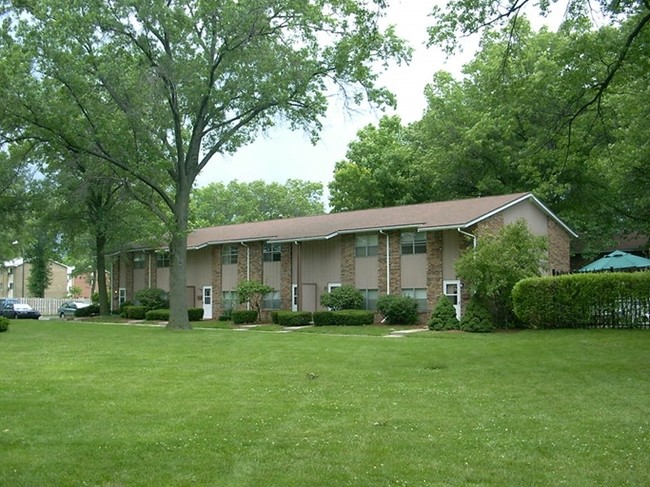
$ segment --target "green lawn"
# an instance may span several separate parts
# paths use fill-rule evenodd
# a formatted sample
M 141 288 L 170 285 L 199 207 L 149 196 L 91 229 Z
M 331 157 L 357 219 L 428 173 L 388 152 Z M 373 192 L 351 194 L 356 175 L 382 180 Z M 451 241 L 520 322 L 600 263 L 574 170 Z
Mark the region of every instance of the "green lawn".
M 174 332 L 162 328 L 56 321 L 12 322 L 7 333 L 0 333 L 2 372 L 0 380 L 0 485 L 5 486 L 443 486 L 650 486 L 650 331 L 576 330 L 483 334 L 420 332 L 398 339 L 370 336 L 346 336 L 299 332 L 283 333 L 215 329 Z

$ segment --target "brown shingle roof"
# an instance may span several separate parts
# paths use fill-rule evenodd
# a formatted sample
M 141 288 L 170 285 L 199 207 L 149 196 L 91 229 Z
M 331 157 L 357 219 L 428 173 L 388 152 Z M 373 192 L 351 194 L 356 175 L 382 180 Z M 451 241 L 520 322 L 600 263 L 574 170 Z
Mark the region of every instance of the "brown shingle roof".
M 530 193 L 518 193 L 514 194 L 384 208 L 371 209 L 294 218 L 204 228 L 193 231 L 188 237 L 188 248 L 199 248 L 212 244 L 258 240 L 277 241 L 298 241 L 327 239 L 340 234 L 403 228 L 425 229 L 430 230 L 448 228 L 466 228 L 523 200 L 530 199 L 541 209 L 552 217 L 569 233 L 577 236 Z

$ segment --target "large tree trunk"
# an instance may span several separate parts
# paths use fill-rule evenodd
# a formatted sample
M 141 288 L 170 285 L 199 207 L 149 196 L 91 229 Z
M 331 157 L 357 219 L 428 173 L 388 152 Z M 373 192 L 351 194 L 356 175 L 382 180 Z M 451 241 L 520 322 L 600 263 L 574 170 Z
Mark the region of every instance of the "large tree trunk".
M 95 278 L 98 288 L 99 297 L 100 315 L 105 316 L 110 315 L 110 305 L 106 283 L 106 263 L 105 254 L 106 236 L 102 234 L 98 234 L 96 237 L 96 274 Z
M 171 329 L 191 329 L 188 316 L 188 309 L 186 298 L 187 277 L 186 273 L 187 251 L 187 236 L 190 189 L 192 184 L 185 184 L 181 183 L 177 185 L 177 191 L 175 203 L 175 226 L 173 230 L 170 245 L 170 302 L 170 318 L 167 327 Z

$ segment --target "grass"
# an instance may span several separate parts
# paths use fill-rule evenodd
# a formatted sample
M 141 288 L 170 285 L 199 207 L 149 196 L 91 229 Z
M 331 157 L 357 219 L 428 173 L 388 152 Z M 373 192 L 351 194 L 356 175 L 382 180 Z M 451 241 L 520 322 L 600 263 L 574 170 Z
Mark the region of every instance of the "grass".
M 629 486 L 650 485 L 650 332 L 636 330 L 568 330 L 477 335 L 423 331 L 400 339 L 303 333 L 265 333 L 216 329 L 175 332 L 159 328 L 51 321 L 13 322 L 8 332 L 0 334 L 4 370 L 0 382 L 0 485 L 23 486 L 85 485 L 111 487 L 132 486 L 306 486 Z

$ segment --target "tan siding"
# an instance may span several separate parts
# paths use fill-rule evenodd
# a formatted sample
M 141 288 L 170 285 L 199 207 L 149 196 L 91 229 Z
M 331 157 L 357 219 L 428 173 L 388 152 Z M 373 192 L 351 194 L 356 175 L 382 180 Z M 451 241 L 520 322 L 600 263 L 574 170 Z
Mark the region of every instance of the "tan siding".
M 188 251 L 187 258 L 187 286 L 196 286 L 196 289 L 202 289 L 203 286 L 208 286 L 212 285 L 212 252 L 210 248 L 205 248 L 195 251 Z
M 222 291 L 230 291 L 234 290 L 237 286 L 238 282 L 238 264 L 228 264 L 226 265 L 221 265 L 221 276 L 222 280 L 221 283 Z
M 281 284 L 281 262 L 264 262 L 262 271 L 263 275 L 263 284 L 271 287 L 275 290 L 280 290 Z
M 426 271 L 427 267 L 427 258 L 426 254 L 415 254 L 413 255 L 405 255 L 401 256 L 401 288 L 427 288 L 427 275 Z M 401 289 L 391 289 L 391 293 L 396 294 L 400 293 Z
M 522 219 L 526 220 L 529 230 L 536 235 L 541 235 L 546 236 L 548 232 L 547 227 L 547 215 L 544 213 L 535 205 L 531 201 L 527 200 L 520 203 L 507 209 L 503 213 L 504 225 L 516 222 L 518 220 Z
M 378 261 L 376 257 L 363 257 L 361 258 L 355 258 L 355 286 L 359 289 L 378 289 Z
M 166 291 L 169 291 L 169 284 L 170 268 L 168 267 L 157 268 L 158 283 L 157 287 Z M 128 290 L 127 295 L 128 297 Z
M 341 276 L 341 243 L 339 238 L 325 241 L 305 242 L 301 244 L 302 280 L 303 284 L 311 283 L 316 284 L 316 295 L 318 296 L 327 291 L 327 285 L 330 283 L 339 283 L 342 281 Z
M 457 230 L 449 230 L 443 232 L 443 280 L 452 280 L 456 279 L 456 273 L 454 267 L 455 262 L 460 255 L 461 235 Z

